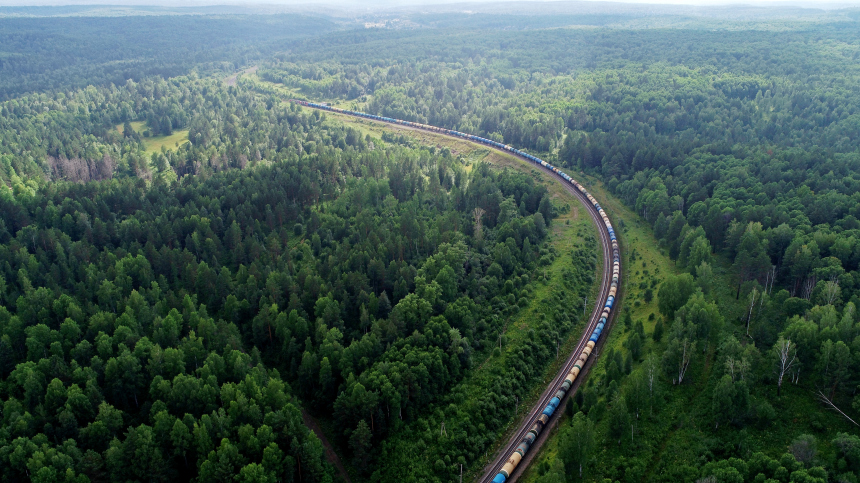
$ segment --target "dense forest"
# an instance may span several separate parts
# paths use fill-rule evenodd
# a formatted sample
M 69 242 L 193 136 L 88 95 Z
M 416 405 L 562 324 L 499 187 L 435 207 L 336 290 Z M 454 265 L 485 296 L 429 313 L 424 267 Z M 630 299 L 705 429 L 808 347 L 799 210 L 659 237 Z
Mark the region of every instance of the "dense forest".
M 860 350 L 860 159 L 857 12 L 850 10 L 815 17 L 763 16 L 754 23 L 653 17 L 615 12 L 545 16 L 430 13 L 405 15 L 397 28 L 365 28 L 361 17 L 220 15 L 84 16 L 23 18 L 34 11 L 7 9 L 0 21 L 0 330 L 0 474 L 7 481 L 333 481 L 343 478 L 327 460 L 323 443 L 305 424 L 315 416 L 353 481 L 457 481 L 461 471 L 475 477 L 557 361 L 560 344 L 578 334 L 597 274 L 599 253 L 592 226 L 570 214 L 572 201 L 558 199 L 536 171 L 492 167 L 435 139 L 430 144 L 409 133 L 383 132 L 284 102 L 289 95 L 479 134 L 536 152 L 594 186 L 622 236 L 627 274 L 622 314 L 595 371 L 567 406 L 565 417 L 527 481 L 858 481 Z M 603 28 L 554 29 L 567 24 Z
M 857 196 L 859 149 L 855 130 L 859 102 L 854 72 L 860 44 L 853 29 L 836 27 L 809 31 L 722 33 L 683 30 L 622 32 L 553 31 L 480 35 L 469 33 L 379 34 L 358 45 L 328 47 L 287 57 L 260 72 L 260 79 L 304 93 L 385 115 L 452 127 L 534 150 L 563 165 L 604 180 L 608 189 L 647 222 L 665 252 L 688 275 L 667 277 L 658 288 L 644 282 L 638 287 L 645 301 L 659 300 L 658 318 L 625 323 L 625 346 L 609 353 L 595 386 L 579 393 L 569 410 L 585 414 L 561 432 L 558 449 L 565 470 L 541 469 L 545 481 L 576 480 L 582 462 L 605 462 L 582 474 L 586 479 L 682 481 L 700 478 L 755 480 L 760 477 L 785 481 L 777 469 L 797 482 L 824 479 L 855 481 L 857 437 L 847 433 L 849 420 L 813 419 L 805 429 L 823 440 L 823 454 L 816 456 L 816 436 L 792 433 L 782 447 L 738 438 L 737 432 L 756 434 L 781 423 L 773 408 L 825 412 L 830 404 L 853 415 L 860 405 L 853 400 L 857 383 L 857 323 L 860 210 Z M 640 428 L 648 437 L 623 444 L 623 432 L 636 427 L 642 404 L 657 408 L 692 400 L 687 417 L 698 417 L 697 432 L 665 452 L 666 432 L 645 429 L 672 426 L 679 410 L 653 411 Z M 581 434 L 596 431 L 597 449 L 583 453 Z M 691 383 L 713 395 L 705 403 L 682 388 Z M 784 403 L 783 385 L 799 385 L 809 392 L 791 392 L 794 405 Z M 657 470 L 646 470 L 655 450 L 662 456 Z M 651 334 L 630 328 L 647 321 Z M 703 431 L 713 440 L 695 444 Z M 321 50 L 323 62 L 310 61 Z
M 3 106 L 10 149 L 2 194 L 2 330 L 0 368 L 3 377 L 6 478 L 17 479 L 29 474 L 85 476 L 91 480 L 197 478 L 207 481 L 233 473 L 320 482 L 332 476 L 321 458 L 320 442 L 306 432 L 293 397 L 337 419 L 364 467 L 369 467 L 371 443 L 448 391 L 471 365 L 473 352 L 491 350 L 503 314 L 515 309 L 542 257 L 552 257 L 542 246 L 553 211 L 544 188 L 528 176 L 477 167 L 469 175 L 447 150 L 416 150 L 372 138 L 253 93 L 192 77 L 150 82 L 9 101 Z M 140 140 L 111 128 L 135 118 L 189 128 L 191 142 L 175 150 L 142 156 Z M 45 122 L 46 117 L 76 129 L 64 132 Z M 472 215 L 477 206 L 485 212 L 477 226 Z M 19 164 L 23 152 L 37 155 Z
M 40 10 L 0 6 L 0 101 L 16 98 L 22 94 L 80 88 L 88 86 L 123 85 L 127 79 L 139 80 L 151 77 L 167 78 L 187 74 L 193 70 L 199 73 L 230 72 L 271 55 L 293 40 L 333 30 L 337 27 L 332 21 L 316 16 L 290 15 L 261 16 L 255 15 L 161 15 L 130 17 L 124 16 L 107 16 L 96 21 L 74 10 L 50 9 L 59 17 L 28 17 Z

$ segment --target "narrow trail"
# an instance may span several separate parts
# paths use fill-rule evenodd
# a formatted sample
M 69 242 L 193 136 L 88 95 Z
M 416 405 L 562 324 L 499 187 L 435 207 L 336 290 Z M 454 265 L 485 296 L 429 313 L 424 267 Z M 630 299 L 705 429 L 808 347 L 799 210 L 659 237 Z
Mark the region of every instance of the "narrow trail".
M 691 404 L 701 396 L 702 392 L 706 389 L 707 383 L 710 378 L 715 356 L 714 352 L 709 349 L 706 358 L 705 367 L 697 382 L 693 385 L 696 387 L 694 394 L 687 399 L 686 403 Z M 659 461 L 663 460 L 663 456 L 669 444 L 677 433 L 683 428 L 683 422 L 676 421 L 673 421 L 671 429 L 663 436 L 659 449 L 654 454 L 654 461 Z M 646 472 L 644 480 L 649 480 L 656 469 L 656 465 L 651 465 Z
M 258 66 L 253 66 L 247 69 L 246 69 L 239 73 L 234 74 L 225 78 L 224 81 L 227 86 L 233 86 L 237 85 L 237 81 L 240 74 L 248 74 L 257 72 Z
M 346 483 L 351 483 L 351 480 L 345 468 L 318 423 L 304 408 L 301 408 L 302 417 L 304 424 L 316 434 L 324 446 L 327 460 L 336 467 L 340 475 Z

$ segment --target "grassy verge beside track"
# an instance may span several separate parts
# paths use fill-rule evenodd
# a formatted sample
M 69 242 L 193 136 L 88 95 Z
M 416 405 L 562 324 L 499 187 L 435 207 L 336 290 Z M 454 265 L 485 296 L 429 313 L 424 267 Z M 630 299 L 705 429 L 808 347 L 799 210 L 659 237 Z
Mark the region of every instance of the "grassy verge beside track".
M 724 371 L 715 340 L 704 351 L 698 350 L 688 374 L 689 384 L 674 385 L 664 370 L 662 357 L 666 347 L 666 333 L 660 341 L 653 340 L 654 327 L 663 317 L 658 310 L 657 289 L 667 277 L 677 272 L 675 265 L 655 239 L 650 226 L 592 179 L 585 178 L 587 188 L 618 220 L 620 236 L 626 250 L 622 251 L 627 272 L 623 281 L 626 292 L 624 306 L 630 313 L 633 325 L 642 321 L 646 337 L 640 361 L 632 364 L 632 371 L 640 370 L 648 357 L 654 357 L 659 367 L 658 396 L 652 413 L 646 410 L 638 420 L 630 416 L 634 426 L 620 440 L 610 437 L 611 401 L 607 400 L 605 380 L 610 359 L 606 356 L 599 359 L 585 387 L 601 394 L 602 414 L 595 417 L 595 446 L 582 481 L 651 481 L 655 482 L 686 481 L 706 463 L 730 456 L 745 458 L 759 450 L 776 459 L 784 454 L 792 440 L 812 427 L 816 429 L 820 462 L 835 457 L 836 450 L 830 442 L 837 432 L 851 430 L 847 422 L 834 412 L 825 410 L 808 389 L 788 384 L 783 387 L 783 396 L 777 399 L 775 384 L 762 381 L 752 384 L 751 397 L 753 406 L 765 401 L 773 407 L 773 419 L 756 421 L 741 428 L 727 423 L 719 426 L 717 435 L 731 444 L 715 444 L 712 403 L 714 390 Z M 725 321 L 726 332 L 743 341 L 747 340 L 741 320 L 745 313 L 745 299 L 736 300 L 730 268 L 724 259 L 716 258 L 714 262 L 715 278 L 711 295 L 716 302 Z M 559 457 L 559 432 L 570 423 L 570 413 L 564 417 L 520 481 L 528 483 L 554 482 L 552 469 Z M 603 351 L 605 356 L 611 349 L 627 354 L 625 344 L 635 331 L 625 326 L 623 311 Z M 618 380 L 618 391 L 623 394 L 630 386 L 631 376 Z M 567 482 L 581 481 L 568 472 Z M 669 331 L 669 324 L 663 322 L 664 333 Z M 652 293 L 652 301 L 646 301 L 649 289 Z M 767 358 L 767 347 L 760 349 Z M 769 359 L 763 359 L 760 364 L 769 364 Z
M 612 214 L 616 227 L 616 232 L 624 248 L 622 252 L 622 265 L 626 270 L 621 282 L 625 293 L 622 308 L 611 337 L 606 340 L 601 352 L 605 354 L 611 350 L 622 351 L 625 342 L 632 334 L 632 330 L 624 325 L 625 313 L 629 312 L 633 321 L 642 321 L 647 336 L 644 352 L 652 351 L 657 344 L 650 338 L 660 317 L 657 305 L 656 289 L 667 275 L 675 272 L 674 264 L 659 246 L 648 225 L 616 198 L 608 194 L 601 183 L 593 178 L 577 173 L 573 177 L 578 177 L 584 185 L 608 212 Z M 531 466 L 526 470 L 520 481 L 528 483 L 534 482 L 545 473 L 558 455 L 558 429 L 569 422 L 571 415 L 565 412 L 564 419 L 554 430 Z M 591 389 L 598 385 L 605 375 L 608 358 L 600 356 L 595 363 L 584 387 Z M 647 301 L 646 293 L 651 290 L 651 301 Z M 631 254 L 635 254 L 635 260 L 631 260 Z M 598 430 L 606 430 L 598 426 Z

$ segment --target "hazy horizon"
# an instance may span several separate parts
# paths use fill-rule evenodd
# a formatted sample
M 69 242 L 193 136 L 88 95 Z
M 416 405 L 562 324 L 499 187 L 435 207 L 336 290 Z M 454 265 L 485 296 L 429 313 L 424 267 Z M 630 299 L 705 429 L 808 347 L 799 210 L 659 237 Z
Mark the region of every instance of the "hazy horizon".
M 260 7 L 275 6 L 327 5 L 351 8 L 378 8 L 434 6 L 503 3 L 574 3 L 563 0 L 520 0 L 508 1 L 486 0 L 324 0 L 317 1 L 309 0 L 199 0 L 185 1 L 180 4 L 167 0 L 150 0 L 146 1 L 136 0 L 92 0 L 66 1 L 44 0 L 29 1 L 11 0 L 0 0 L 0 7 L 50 7 L 103 5 L 107 6 L 192 8 L 197 7 L 226 6 Z M 827 9 L 849 8 L 860 5 L 860 1 L 802 0 L 754 0 L 750 1 L 720 0 L 577 0 L 581 2 L 613 4 L 639 4 L 708 7 L 733 5 L 761 7 L 793 7 Z

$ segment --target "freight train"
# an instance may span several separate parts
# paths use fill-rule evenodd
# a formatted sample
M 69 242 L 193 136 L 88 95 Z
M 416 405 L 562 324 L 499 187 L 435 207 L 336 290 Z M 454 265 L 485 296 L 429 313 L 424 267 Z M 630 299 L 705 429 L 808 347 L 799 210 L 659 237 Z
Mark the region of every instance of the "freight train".
M 492 481 L 496 483 L 504 483 L 514 471 L 564 399 L 575 380 L 584 367 L 609 320 L 618 291 L 620 272 L 620 249 L 614 229 L 605 211 L 591 194 L 578 182 L 556 167 L 528 153 L 492 140 L 444 128 L 333 107 L 326 104 L 291 99 L 290 102 L 309 107 L 420 129 L 463 138 L 509 152 L 547 169 L 572 185 L 585 196 L 602 219 L 611 245 L 613 263 L 611 283 L 601 314 L 585 346 L 581 351 L 578 358 L 535 423 L 517 447 L 510 455 L 505 464 Z

